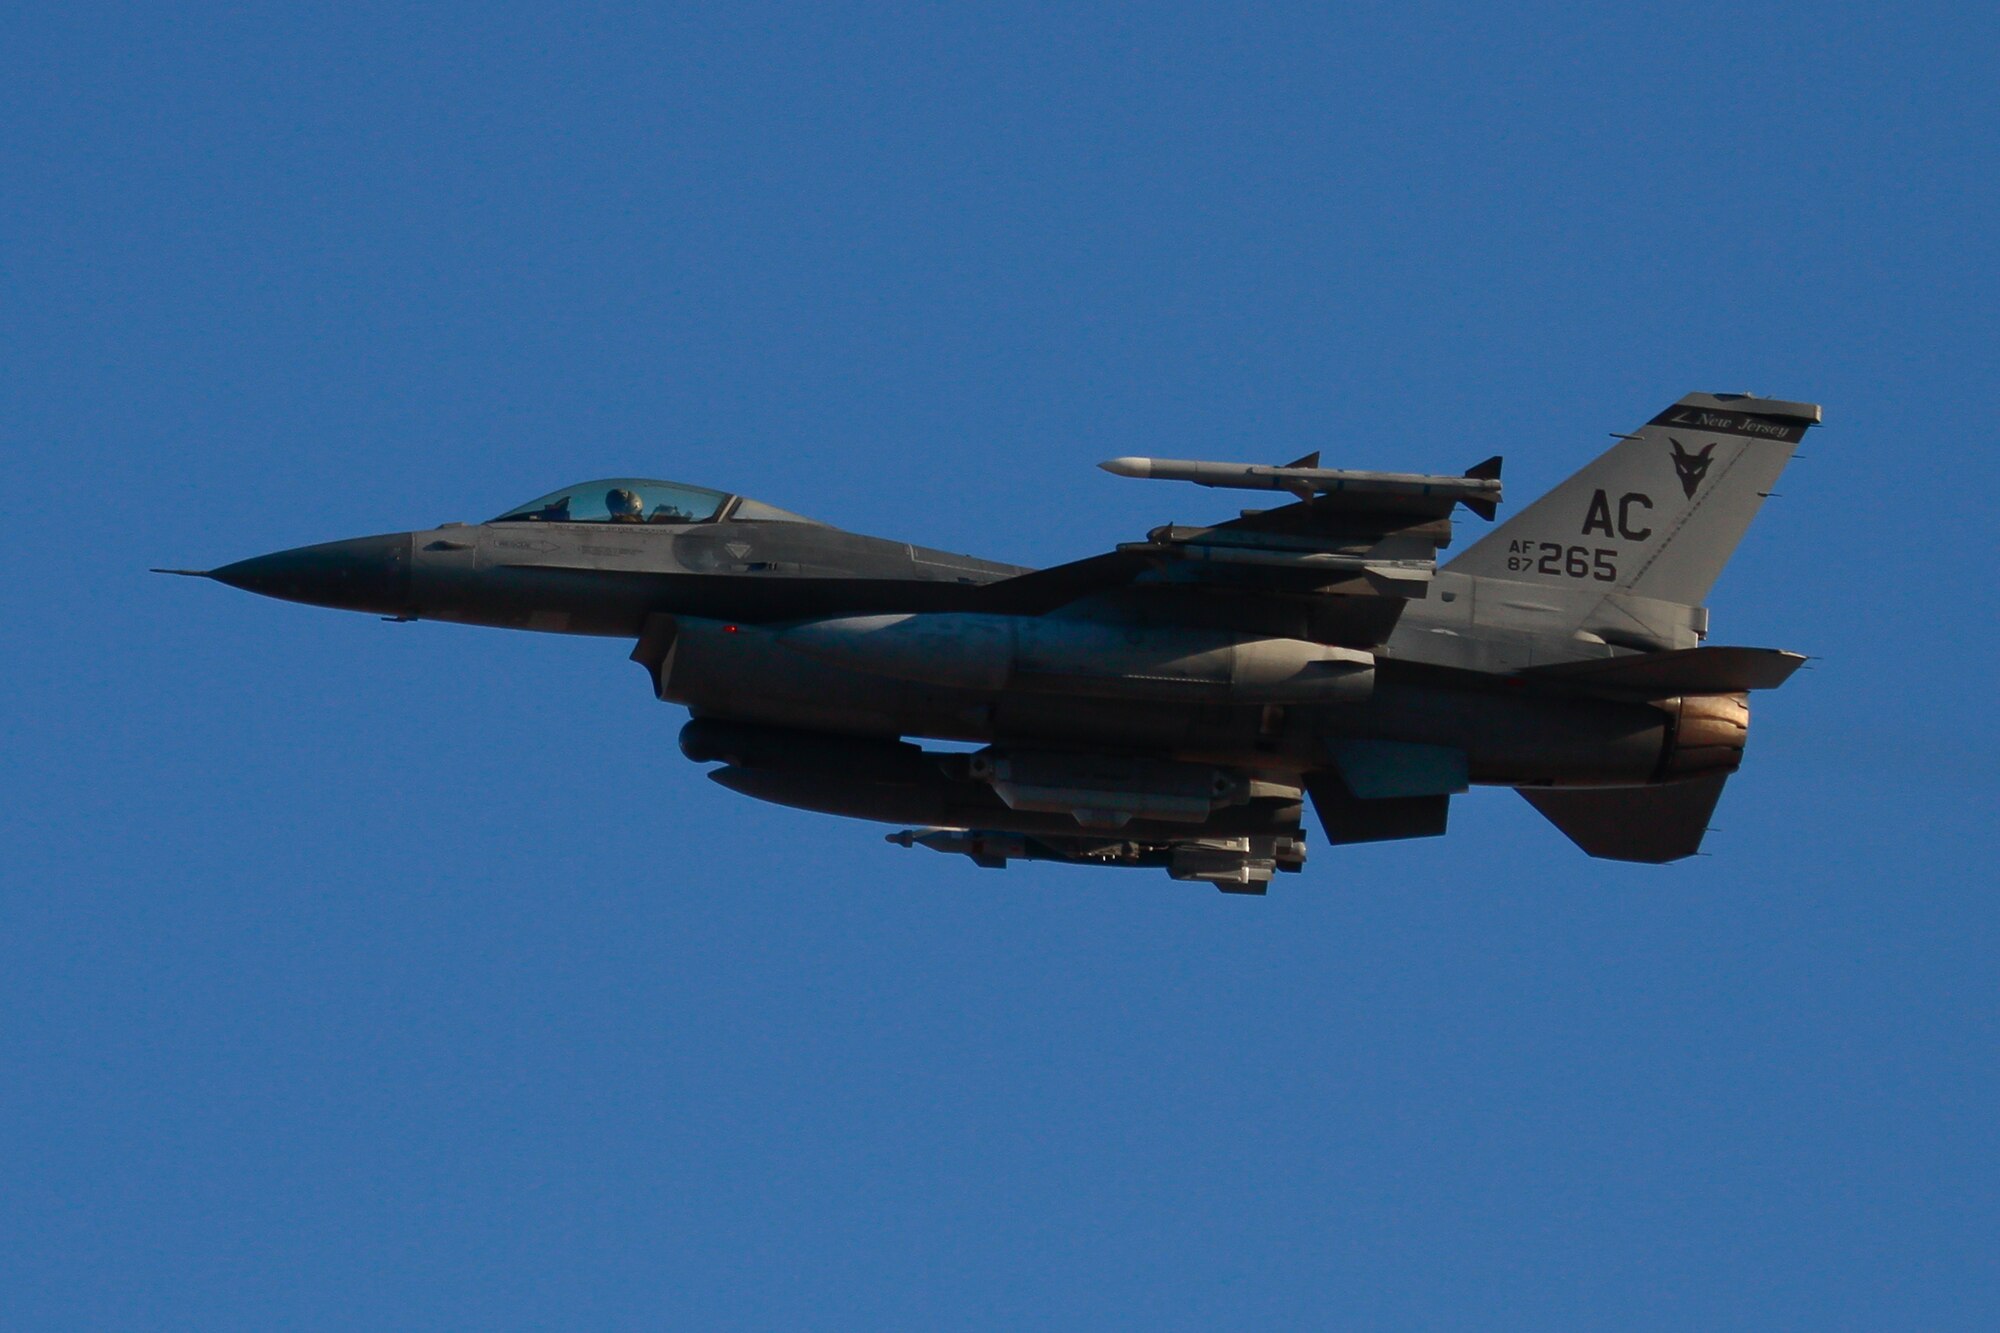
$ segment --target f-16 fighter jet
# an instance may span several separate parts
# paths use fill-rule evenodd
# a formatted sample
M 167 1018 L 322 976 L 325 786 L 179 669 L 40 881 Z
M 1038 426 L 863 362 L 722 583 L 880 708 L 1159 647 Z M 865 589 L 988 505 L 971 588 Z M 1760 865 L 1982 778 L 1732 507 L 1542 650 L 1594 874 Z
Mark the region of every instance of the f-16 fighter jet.
M 1035 571 L 846 532 L 738 495 L 665 481 L 621 477 L 570 486 L 484 522 L 307 546 L 194 573 L 271 597 L 390 616 L 627 639 L 659 699 L 687 707 L 681 750 L 732 791 L 802 809 L 909 826 L 888 838 L 1002 868 L 1015 859 L 1151 868 L 1236 893 L 1264 893 L 1274 874 L 1303 868 L 1307 809 L 1330 845 L 1444 835 L 1452 797 L 1475 783 L 1512 787 L 1590 856 L 1663 863 L 1694 854 L 1748 735 L 1747 692 L 1781 685 L 1805 659 L 1794 652 L 1707 645 L 1709 590 L 1820 407 L 1745 395 L 1688 394 L 1521 513 L 1440 566 L 1458 505 L 1490 521 L 1502 496 L 1498 457 L 1453 477 L 1321 468 L 1317 453 L 1281 466 L 1124 457 L 1102 465 L 1116 475 L 1259 493 L 1263 504 L 1205 526 L 1170 525 L 1075 562 Z M 927 751 L 910 737 L 973 744 L 977 750 Z

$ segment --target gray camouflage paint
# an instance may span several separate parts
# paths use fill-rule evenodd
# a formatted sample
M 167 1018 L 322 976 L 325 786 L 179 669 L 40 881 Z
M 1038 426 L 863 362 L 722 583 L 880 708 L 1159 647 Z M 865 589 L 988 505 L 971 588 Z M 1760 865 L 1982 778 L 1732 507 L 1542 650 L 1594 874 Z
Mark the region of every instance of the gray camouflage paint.
M 1703 648 L 1706 595 L 1819 408 L 1750 396 L 1689 394 L 1440 569 L 1455 503 L 1489 511 L 1499 497 L 1497 458 L 1456 478 L 1136 459 L 1115 460 L 1114 472 L 1294 493 L 1299 502 L 1204 529 L 1163 528 L 1114 552 L 1041 572 L 847 532 L 734 497 L 709 523 L 490 521 L 296 548 L 206 572 L 210 578 L 265 595 L 386 616 L 631 639 L 660 696 L 694 712 L 683 746 L 732 790 L 803 808 L 921 826 L 891 838 L 1003 866 L 1009 858 L 1142 866 L 1248 893 L 1303 863 L 1302 805 L 1311 802 L 1329 843 L 1441 834 L 1451 795 L 1471 783 L 1515 786 L 1591 855 L 1658 862 L 1692 853 L 1742 745 L 1741 692 L 1780 683 L 1802 658 L 1768 650 Z M 978 756 L 930 754 L 902 741 L 910 736 L 985 744 Z

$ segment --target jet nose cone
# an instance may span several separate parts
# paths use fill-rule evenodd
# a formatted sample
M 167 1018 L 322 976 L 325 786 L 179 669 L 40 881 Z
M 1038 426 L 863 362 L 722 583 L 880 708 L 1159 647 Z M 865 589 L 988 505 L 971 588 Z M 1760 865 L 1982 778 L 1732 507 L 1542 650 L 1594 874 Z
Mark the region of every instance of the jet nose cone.
M 346 540 L 292 549 L 240 561 L 213 571 L 209 576 L 230 586 L 276 598 L 329 607 L 392 614 L 407 614 L 411 599 L 411 537 L 409 533 Z

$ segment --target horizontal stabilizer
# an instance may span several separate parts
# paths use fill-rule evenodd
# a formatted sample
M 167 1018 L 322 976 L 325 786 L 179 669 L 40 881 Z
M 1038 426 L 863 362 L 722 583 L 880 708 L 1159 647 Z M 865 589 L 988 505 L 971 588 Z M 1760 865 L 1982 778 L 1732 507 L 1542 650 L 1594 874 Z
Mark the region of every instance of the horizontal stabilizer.
M 1520 788 L 1522 796 L 1583 851 L 1597 858 L 1656 864 L 1679 860 L 1698 851 L 1727 779 L 1727 773 L 1675 783 L 1637 788 L 1597 789 Z
M 1719 694 L 1779 687 L 1808 659 L 1802 654 L 1772 649 L 1719 646 L 1665 651 L 1565 663 L 1533 668 L 1520 673 L 1523 679 L 1571 684 L 1586 689 L 1661 698 L 1687 694 Z

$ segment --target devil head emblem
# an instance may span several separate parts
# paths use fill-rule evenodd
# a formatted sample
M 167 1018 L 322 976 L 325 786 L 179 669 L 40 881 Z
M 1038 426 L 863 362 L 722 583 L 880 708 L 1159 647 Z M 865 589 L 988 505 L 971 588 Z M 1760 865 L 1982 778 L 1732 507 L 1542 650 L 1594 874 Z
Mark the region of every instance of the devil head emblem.
M 1710 464 L 1715 444 L 1711 442 L 1696 453 L 1689 453 L 1678 439 L 1669 437 L 1672 448 L 1672 457 L 1675 468 L 1686 497 L 1691 499 L 1700 485 Z

